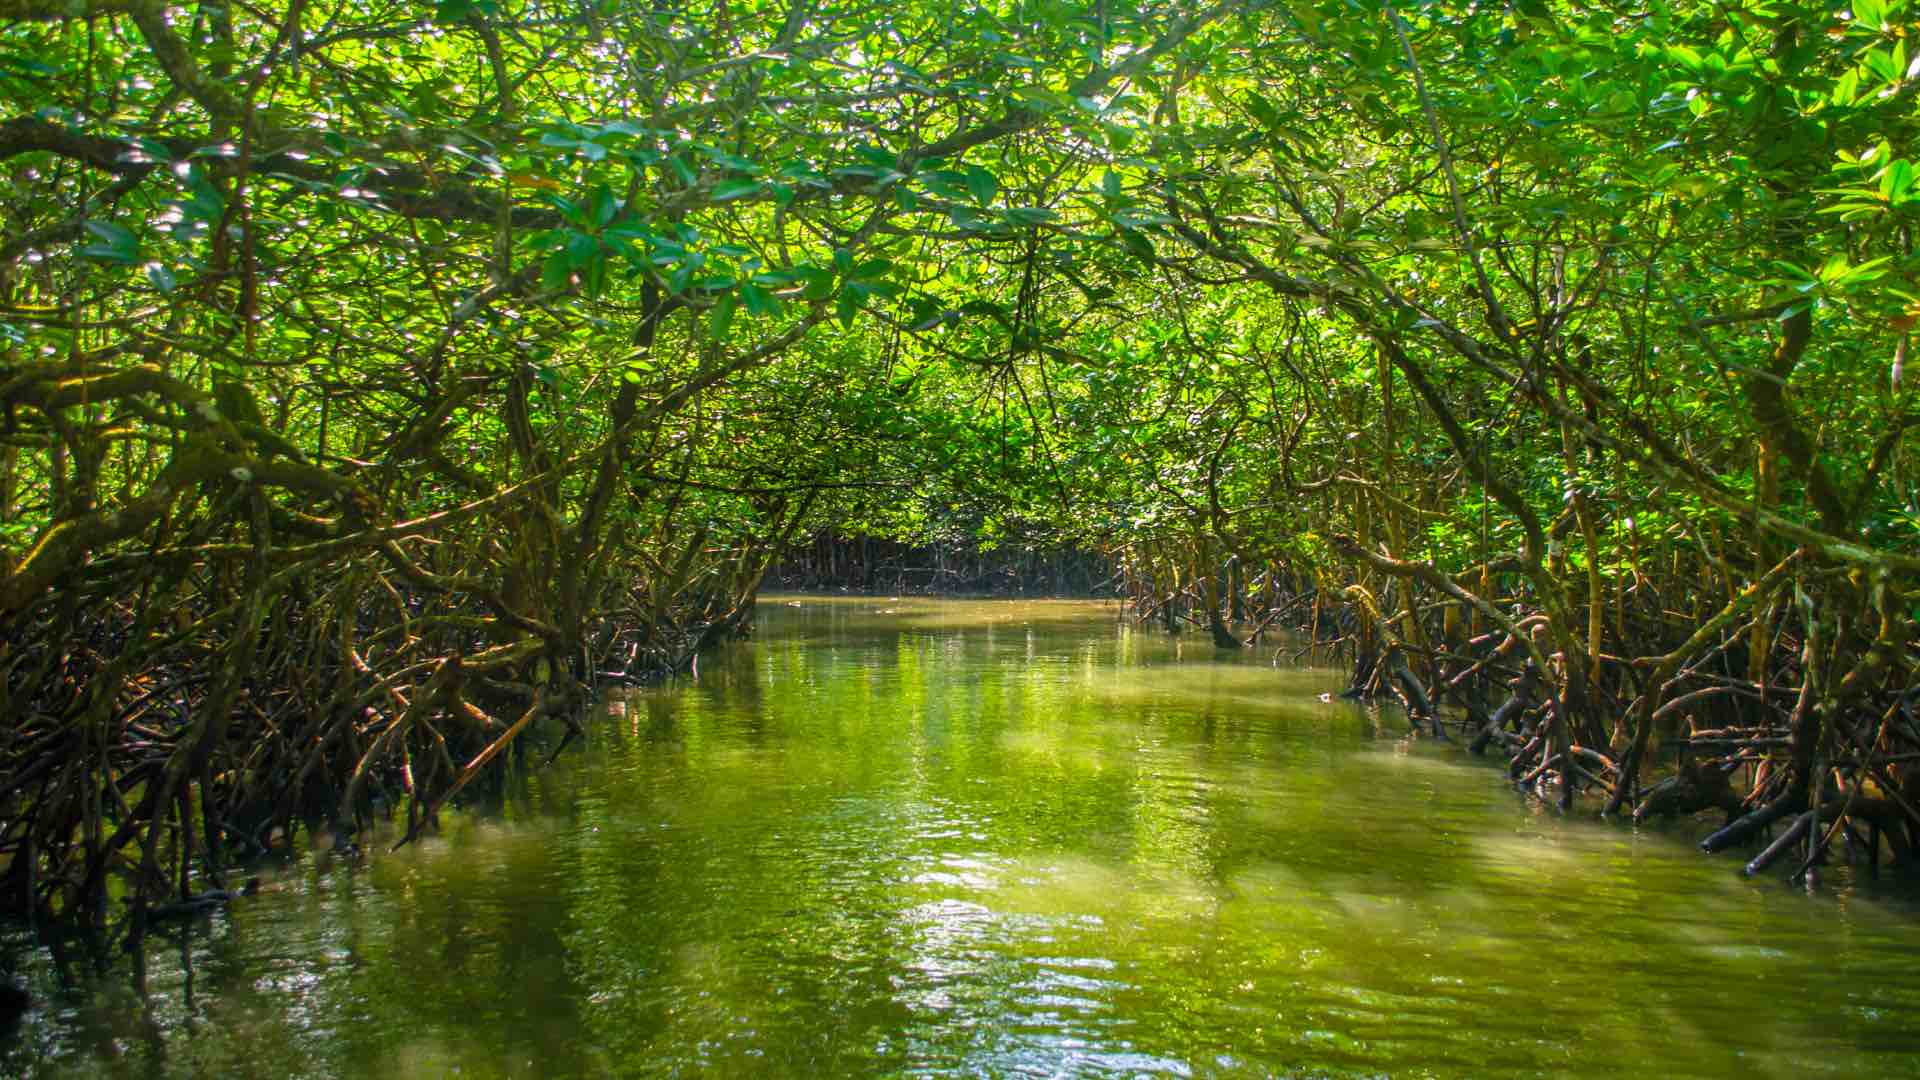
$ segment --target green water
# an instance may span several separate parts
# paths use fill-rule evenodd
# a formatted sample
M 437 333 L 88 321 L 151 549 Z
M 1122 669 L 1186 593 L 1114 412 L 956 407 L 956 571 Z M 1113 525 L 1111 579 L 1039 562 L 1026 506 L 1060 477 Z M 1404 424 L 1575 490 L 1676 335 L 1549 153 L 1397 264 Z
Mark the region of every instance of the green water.
M 969 1076 L 1920 1076 L 1920 917 L 1898 887 L 1837 877 L 1813 897 L 1691 851 L 1698 824 L 1637 833 L 1530 805 L 1458 749 L 1409 738 L 1400 714 L 1317 700 L 1339 674 L 1274 665 L 1271 648 L 1223 657 L 1198 636 L 1177 643 L 1091 604 L 780 598 L 763 602 L 759 639 L 704 659 L 697 679 L 633 695 L 594 724 L 586 747 L 520 779 L 503 809 L 450 816 L 444 834 L 398 854 L 351 860 L 318 853 L 265 871 L 269 890 L 153 947 L 142 986 L 122 959 L 102 971 L 84 954 L 0 939 L 0 963 L 25 972 L 43 1003 L 0 1044 L 0 1075 L 459 1077 L 954 1075 Z

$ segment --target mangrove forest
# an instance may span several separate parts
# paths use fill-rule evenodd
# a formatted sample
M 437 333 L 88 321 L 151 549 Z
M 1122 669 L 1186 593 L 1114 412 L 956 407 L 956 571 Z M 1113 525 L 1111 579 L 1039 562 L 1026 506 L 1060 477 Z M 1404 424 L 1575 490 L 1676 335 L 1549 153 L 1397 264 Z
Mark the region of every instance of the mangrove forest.
M 1920 801 L 1920 392 L 1905 371 L 1920 316 L 1920 19 L 1895 0 L 0 0 L 0 920 L 0 974 L 76 953 L 111 971 L 348 874 L 373 882 L 518 821 L 590 823 L 656 891 L 635 900 L 582 848 L 542 854 L 515 948 L 565 952 L 569 975 L 545 990 L 605 1045 L 521 1031 L 485 1075 L 970 1075 L 1583 1074 L 1626 1052 L 1621 1074 L 1719 1075 L 1732 1059 L 1653 1058 L 1550 1003 L 1664 963 L 1654 915 L 1736 889 L 1766 911 L 1866 896 L 1893 911 L 1853 988 L 1905 994 L 1840 1075 L 1891 1075 L 1914 1066 Z M 1351 917 L 1366 897 L 1536 876 L 1547 891 L 1492 921 L 1549 924 L 1607 869 L 1611 844 L 1663 851 L 1646 879 L 1687 884 L 1587 913 L 1603 935 L 1546 961 L 1569 980 L 1461 1013 L 1537 1019 L 1511 1043 L 1574 1048 L 1547 1059 L 1396 1042 L 1332 1007 L 1294 1025 L 1208 1011 L 1241 978 L 1174 965 L 1149 939 L 1222 973 L 1302 934 L 1331 955 L 1369 923 L 1234 922 L 1222 911 L 1300 886 Z M 962 959 L 1051 938 L 995 918 L 1022 903 L 1133 935 L 1089 954 L 1043 1017 L 1134 1001 L 1132 1043 L 1093 1023 L 1003 1045 L 985 1035 L 1014 1007 Z M 1560 845 L 1472 875 L 1423 846 L 1521 821 Z M 309 1060 L 148 1059 L 128 1075 L 360 1075 L 339 1049 Z M 804 772 L 849 798 L 918 776 L 954 831 L 798 794 Z M 720 920 L 748 879 L 791 920 L 669 940 L 676 913 Z M 467 866 L 386 914 L 419 932 L 486 891 Z M 444 978 L 442 1025 L 460 1024 L 465 962 L 402 957 L 378 979 Z M 815 951 L 758 967 L 686 943 L 806 939 Z M 623 1028 L 614 990 L 671 973 L 679 997 Z M 1781 1029 L 1783 1055 L 1868 1006 L 1832 1001 Z M 1810 956 L 1837 946 L 1834 932 L 1757 931 L 1737 944 Z M 1121 798 L 1113 769 L 1201 738 L 1205 761 L 1142 766 Z M 896 938 L 984 934 L 915 966 Z M 1409 875 L 1329 884 L 1343 853 Z M 1121 852 L 1180 852 L 1140 879 L 1110 868 Z M 1163 923 L 1207 897 L 1222 938 Z M 1 1014 L 47 1015 L 45 970 Z M 392 1059 L 391 1075 L 443 1075 L 459 1056 Z M 908 860 L 873 877 L 834 875 L 855 857 Z M 1046 689 L 1076 669 L 1095 699 Z M 792 974 L 791 1014 L 763 1012 Z

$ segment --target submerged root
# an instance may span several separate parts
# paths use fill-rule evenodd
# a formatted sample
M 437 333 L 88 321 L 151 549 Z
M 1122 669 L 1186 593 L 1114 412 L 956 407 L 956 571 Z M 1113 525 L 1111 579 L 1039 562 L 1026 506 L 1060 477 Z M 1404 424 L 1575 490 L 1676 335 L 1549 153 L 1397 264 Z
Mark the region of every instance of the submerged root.
M 618 649 L 626 680 L 664 677 L 702 646 L 745 630 L 750 599 L 736 598 L 712 618 L 684 608 L 603 634 L 604 648 L 557 657 L 549 639 L 461 611 L 459 599 L 386 579 L 382 567 L 362 566 L 322 588 L 302 577 L 257 577 L 225 603 L 183 600 L 168 619 L 155 618 L 156 604 L 113 603 L 16 622 L 0 640 L 0 683 L 14 718 L 0 734 L 0 907 L 38 921 L 105 925 L 124 908 L 137 928 L 230 899 L 227 876 L 238 863 L 292 846 L 301 832 L 331 831 L 343 846 L 380 819 L 404 813 L 404 843 L 433 825 L 442 806 L 465 789 L 497 789 L 515 755 L 505 754 L 545 718 L 558 718 L 570 740 L 608 652 Z
M 1499 606 L 1461 586 L 1478 572 L 1449 577 L 1424 564 L 1401 562 L 1344 541 L 1343 552 L 1389 578 L 1387 594 L 1354 583 L 1330 603 L 1320 577 L 1269 569 L 1264 580 L 1298 582 L 1294 590 L 1275 590 L 1247 619 L 1292 627 L 1308 640 L 1303 651 L 1352 661 L 1347 696 L 1398 698 L 1416 726 L 1457 725 L 1472 753 L 1503 753 L 1512 782 L 1534 796 L 1568 809 L 1581 795 L 1593 795 L 1605 814 L 1628 810 L 1636 822 L 1719 811 L 1727 820 L 1699 845 L 1710 854 L 1763 842 L 1746 867 L 1753 874 L 1789 864 L 1799 880 L 1840 850 L 1873 869 L 1885 858 L 1911 860 L 1920 841 L 1920 687 L 1908 643 L 1915 638 L 1906 600 L 1890 581 L 1809 577 L 1805 552 L 1792 553 L 1715 611 L 1677 633 L 1663 609 L 1617 625 L 1638 627 L 1648 644 L 1635 657 L 1591 650 L 1571 660 L 1553 613 L 1502 600 Z M 1164 582 L 1133 587 L 1136 615 L 1165 614 Z M 1647 778 L 1664 749 L 1676 760 L 1666 775 Z M 1826 606 L 1804 599 L 1814 587 L 1825 589 Z M 1770 643 L 1763 658 L 1745 650 L 1757 639 Z M 1474 623 L 1493 628 L 1469 636 Z

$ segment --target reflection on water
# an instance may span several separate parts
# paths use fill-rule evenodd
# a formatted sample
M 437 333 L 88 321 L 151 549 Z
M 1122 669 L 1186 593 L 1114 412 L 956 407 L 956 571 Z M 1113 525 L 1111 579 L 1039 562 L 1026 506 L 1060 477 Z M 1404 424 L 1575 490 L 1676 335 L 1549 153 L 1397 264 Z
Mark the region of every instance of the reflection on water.
M 522 778 L 502 811 L 449 815 L 443 836 L 358 864 L 315 854 L 276 871 L 270 891 L 154 948 L 141 993 L 125 964 L 0 938 L 0 965 L 27 971 L 43 1005 L 0 1044 L 0 1074 L 36 1076 L 748 1076 L 942 1074 L 976 1076 L 1292 1075 L 1920 1076 L 1920 920 L 1890 894 L 1847 880 L 1811 899 L 1691 852 L 1689 827 L 1641 833 L 1558 816 L 1518 799 L 1456 749 L 1409 739 L 1398 715 L 1316 700 L 1336 673 L 1275 667 L 1266 651 L 1236 655 L 1130 628 L 1092 604 L 784 598 L 763 603 L 761 638 L 703 660 L 698 680 L 635 694 L 606 711 L 584 750 Z

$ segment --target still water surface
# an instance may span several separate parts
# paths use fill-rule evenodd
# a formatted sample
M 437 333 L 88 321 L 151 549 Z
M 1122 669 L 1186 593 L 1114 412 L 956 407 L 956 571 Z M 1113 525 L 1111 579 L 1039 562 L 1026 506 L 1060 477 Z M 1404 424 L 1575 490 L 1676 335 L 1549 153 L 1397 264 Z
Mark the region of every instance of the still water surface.
M 103 976 L 13 934 L 0 942 L 0 962 L 28 973 L 43 1004 L 0 1042 L 0 1075 L 168 1077 L 975 1076 L 1920 1076 L 1920 918 L 1901 887 L 1843 880 L 1812 898 L 1692 852 L 1693 825 L 1635 833 L 1530 806 L 1458 749 L 1409 738 L 1400 714 L 1317 700 L 1339 673 L 1273 665 L 1271 648 L 1234 655 L 1127 625 L 1092 603 L 781 598 L 763 601 L 760 637 L 704 659 L 697 679 L 629 696 L 595 724 L 587 747 L 519 780 L 504 808 L 449 816 L 444 834 L 397 854 L 353 861 L 318 853 L 267 871 L 269 890 L 154 948 L 141 993 L 123 963 Z

